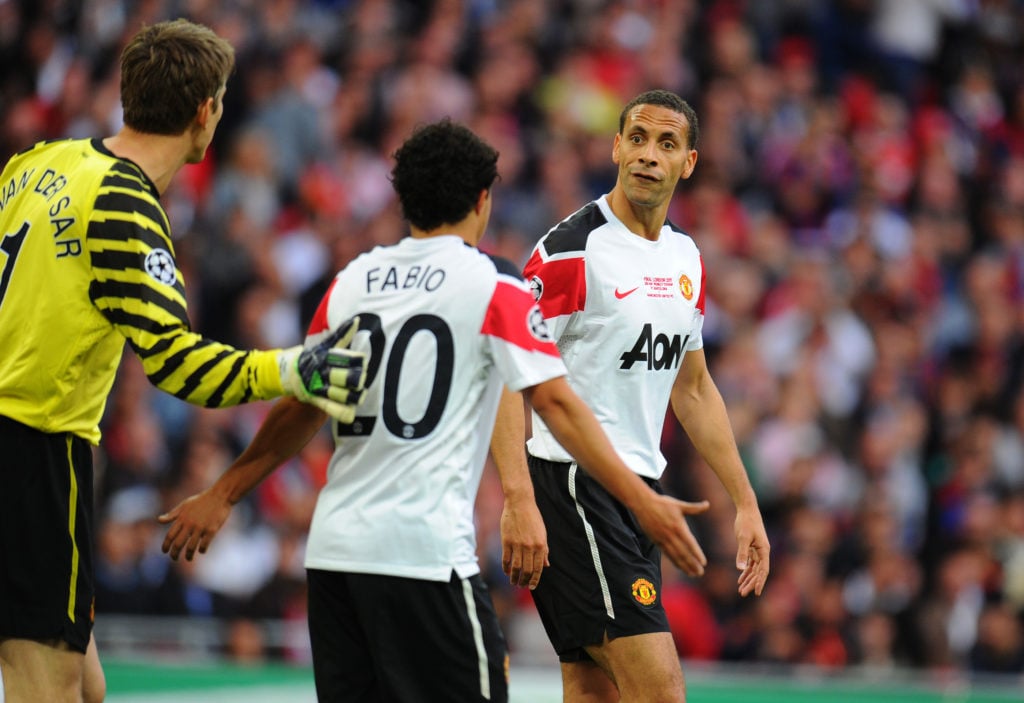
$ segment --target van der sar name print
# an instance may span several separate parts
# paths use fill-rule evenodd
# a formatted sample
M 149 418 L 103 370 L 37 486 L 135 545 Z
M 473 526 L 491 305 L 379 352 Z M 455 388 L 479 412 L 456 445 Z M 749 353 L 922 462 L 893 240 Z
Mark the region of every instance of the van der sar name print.
M 65 233 L 75 224 L 75 217 L 69 216 L 71 201 L 70 197 L 62 193 L 69 183 L 68 177 L 51 169 L 45 169 L 36 180 L 34 167 L 14 176 L 8 182 L 0 184 L 0 212 L 13 203 L 14 199 L 24 192 L 31 192 L 41 196 L 48 206 L 47 211 L 53 240 L 56 247 L 54 256 L 59 259 L 69 256 L 79 256 L 82 252 L 82 243 L 78 237 L 65 237 Z

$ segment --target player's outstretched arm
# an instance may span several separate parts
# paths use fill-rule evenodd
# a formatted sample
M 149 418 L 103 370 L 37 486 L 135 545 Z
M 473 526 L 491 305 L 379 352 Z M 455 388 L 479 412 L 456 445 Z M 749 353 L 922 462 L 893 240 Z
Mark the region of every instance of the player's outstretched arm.
M 500 525 L 502 544 L 502 569 L 513 585 L 536 588 L 544 568 L 549 565 L 546 529 L 537 505 L 526 459 L 524 444 L 525 436 L 525 415 L 522 395 L 504 388 L 490 445 L 491 453 L 498 470 L 504 494 L 504 502 Z
M 560 444 L 573 455 L 581 466 L 636 516 L 643 530 L 681 570 L 692 576 L 703 575 L 707 559 L 685 521 L 685 515 L 702 513 L 709 508 L 708 502 L 690 503 L 656 493 L 625 464 L 617 454 L 593 413 L 569 386 L 563 376 L 526 389 L 524 393 L 528 401 L 538 413 Z
M 128 238 L 140 248 L 128 258 L 139 263 L 129 273 L 143 283 L 129 286 L 121 284 L 121 269 L 105 283 L 94 283 L 89 293 L 94 305 L 127 340 L 140 359 L 147 376 L 156 387 L 189 403 L 206 407 L 226 407 L 248 402 L 289 395 L 314 405 L 342 422 L 352 422 L 365 382 L 366 354 L 348 349 L 358 330 L 358 318 L 347 320 L 309 346 L 267 350 L 243 350 L 203 337 L 191 329 L 183 284 L 179 278 L 173 282 L 155 281 L 143 262 L 148 260 L 140 238 Z M 165 252 L 164 264 L 170 273 L 175 270 L 173 258 Z
M 326 419 L 325 413 L 316 407 L 291 398 L 283 398 L 274 405 L 249 446 L 211 487 L 184 500 L 168 512 L 158 517 L 159 522 L 170 525 L 161 549 L 176 561 L 183 550 L 187 560 L 192 560 L 196 552 L 205 553 L 214 537 L 227 519 L 233 506 L 254 487 L 282 463 L 299 452 L 323 424 Z
M 736 567 L 741 572 L 738 578 L 738 590 L 742 596 L 762 594 L 770 569 L 770 545 L 756 497 L 739 454 L 724 401 L 708 370 L 703 350 L 687 351 L 672 390 L 671 403 L 674 413 L 700 455 L 716 474 L 730 496 L 736 508 L 735 533 L 737 541 Z

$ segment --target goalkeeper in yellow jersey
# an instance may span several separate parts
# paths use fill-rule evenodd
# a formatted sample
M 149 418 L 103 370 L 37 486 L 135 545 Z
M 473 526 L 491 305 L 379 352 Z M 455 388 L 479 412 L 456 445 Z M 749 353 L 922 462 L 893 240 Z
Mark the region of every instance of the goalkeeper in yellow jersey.
M 92 632 L 94 571 L 91 445 L 100 442 L 99 424 L 126 339 L 154 385 L 190 403 L 214 408 L 291 394 L 344 422 L 352 422 L 365 377 L 364 356 L 347 349 L 359 323 L 349 319 L 302 347 L 263 351 L 241 351 L 199 336 L 189 327 L 183 278 L 176 265 L 168 218 L 158 200 L 182 165 L 201 161 L 222 116 L 225 87 L 235 61 L 231 45 L 204 26 L 181 20 L 144 27 L 127 44 L 121 56 L 121 95 L 125 127 L 107 139 L 46 141 L 12 157 L 0 175 L 0 703 L 101 701 L 106 687 Z

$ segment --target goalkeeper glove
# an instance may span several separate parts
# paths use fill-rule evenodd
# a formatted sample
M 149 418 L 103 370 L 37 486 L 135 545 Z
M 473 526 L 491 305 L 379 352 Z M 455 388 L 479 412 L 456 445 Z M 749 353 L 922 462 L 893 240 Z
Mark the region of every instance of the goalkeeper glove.
M 351 424 L 355 418 L 356 407 L 362 398 L 366 375 L 366 354 L 348 349 L 359 327 L 359 317 L 344 322 L 319 344 L 309 348 L 298 346 L 282 350 L 278 357 L 282 385 L 286 393 L 315 406 L 344 424 Z

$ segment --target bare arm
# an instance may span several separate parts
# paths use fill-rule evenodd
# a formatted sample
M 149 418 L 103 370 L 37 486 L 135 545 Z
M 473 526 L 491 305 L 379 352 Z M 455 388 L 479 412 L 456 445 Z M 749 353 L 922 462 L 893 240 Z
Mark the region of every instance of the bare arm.
M 522 395 L 504 388 L 490 445 L 491 454 L 497 467 L 505 498 L 501 519 L 502 553 L 502 566 L 512 585 L 527 586 L 532 590 L 539 582 L 543 568 L 549 564 L 545 524 L 536 505 L 533 487 L 525 457 L 525 411 Z
M 250 444 L 210 488 L 186 499 L 158 518 L 161 523 L 171 523 L 162 545 L 162 550 L 176 560 L 183 549 L 187 560 L 192 560 L 196 552 L 205 553 L 211 541 L 226 520 L 233 506 L 255 486 L 286 460 L 299 452 L 323 424 L 328 415 L 315 407 L 292 398 L 283 398 L 274 405 Z
M 708 370 L 703 349 L 686 353 L 671 394 L 671 404 L 674 413 L 699 453 L 716 474 L 730 496 L 736 508 L 735 530 L 738 546 L 736 565 L 742 572 L 739 578 L 740 593 L 745 596 L 752 592 L 760 596 L 769 572 L 769 543 L 755 494 L 740 458 L 724 401 Z
M 709 507 L 707 502 L 687 503 L 655 492 L 623 462 L 614 449 L 593 413 L 569 386 L 563 376 L 526 389 L 524 393 L 528 401 L 543 419 L 560 444 L 572 454 L 586 471 L 636 516 L 642 528 L 676 565 L 689 575 L 703 575 L 706 557 L 685 522 L 684 515 L 703 512 Z

